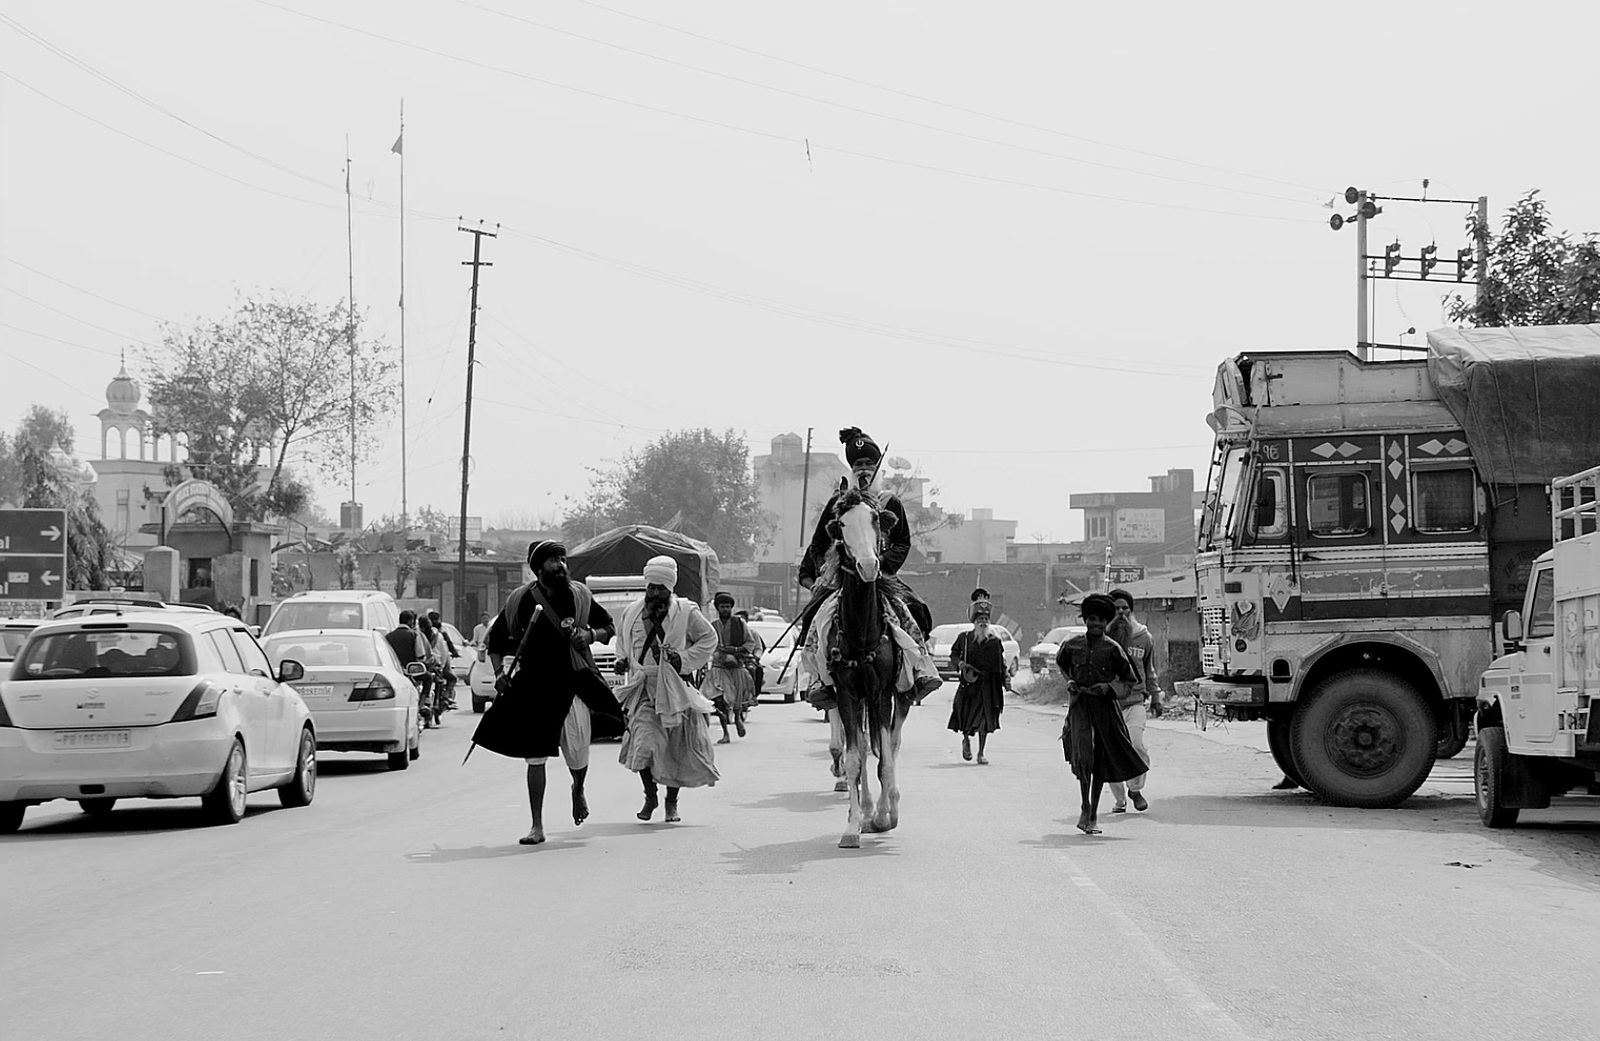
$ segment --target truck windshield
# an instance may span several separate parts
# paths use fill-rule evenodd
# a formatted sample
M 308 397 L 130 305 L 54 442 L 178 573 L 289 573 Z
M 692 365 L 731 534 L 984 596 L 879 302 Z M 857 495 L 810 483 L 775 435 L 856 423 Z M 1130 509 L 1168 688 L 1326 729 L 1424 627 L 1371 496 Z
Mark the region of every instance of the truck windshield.
M 1220 545 L 1231 535 L 1237 521 L 1236 506 L 1241 496 L 1249 460 L 1249 450 L 1242 445 L 1226 449 L 1221 467 L 1216 468 L 1216 483 L 1208 490 L 1200 534 L 1200 542 L 1203 548 L 1211 549 Z

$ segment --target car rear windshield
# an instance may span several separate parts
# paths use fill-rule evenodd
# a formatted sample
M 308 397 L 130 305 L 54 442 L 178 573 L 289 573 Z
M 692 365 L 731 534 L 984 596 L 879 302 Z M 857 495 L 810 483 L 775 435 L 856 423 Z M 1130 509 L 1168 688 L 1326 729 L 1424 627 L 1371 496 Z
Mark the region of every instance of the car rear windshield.
M 307 667 L 352 666 L 375 667 L 380 664 L 379 652 L 372 638 L 365 635 L 326 635 L 317 637 L 291 636 L 268 639 L 264 647 L 275 669 L 285 660 L 294 660 Z
M 188 639 L 177 632 L 119 628 L 112 630 L 81 630 L 53 633 L 39 637 L 25 648 L 14 664 L 11 679 L 20 680 L 193 675 L 196 671 L 195 657 Z
M 26 641 L 28 634 L 27 630 L 0 630 L 0 660 L 8 661 L 14 659 Z
M 358 603 L 320 602 L 286 602 L 279 607 L 266 628 L 266 633 L 300 630 L 343 629 L 365 629 L 362 605 Z

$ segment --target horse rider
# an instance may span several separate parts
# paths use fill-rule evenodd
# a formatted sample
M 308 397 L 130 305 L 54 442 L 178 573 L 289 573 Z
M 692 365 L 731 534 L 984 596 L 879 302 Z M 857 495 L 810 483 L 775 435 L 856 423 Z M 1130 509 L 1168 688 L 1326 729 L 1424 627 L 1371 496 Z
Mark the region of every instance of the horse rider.
M 901 668 L 896 691 L 909 694 L 916 702 L 940 688 L 942 681 L 923 641 L 932 628 L 931 611 L 897 575 L 911 550 L 911 534 L 904 507 L 899 497 L 883 489 L 877 477 L 883 454 L 875 441 L 856 426 L 839 431 L 856 488 L 873 496 L 897 521 L 887 533 L 880 557 L 880 584 L 892 609 L 887 620 L 900 651 Z M 840 495 L 850 485 L 841 478 L 841 486 L 824 507 L 799 568 L 799 584 L 812 594 L 801 616 L 799 641 L 803 649 L 803 661 L 813 681 L 805 697 L 818 708 L 828 708 L 834 701 L 825 653 L 820 653 L 830 635 L 837 582 L 828 560 L 834 542 L 827 529 Z M 815 627 L 817 639 L 808 639 Z

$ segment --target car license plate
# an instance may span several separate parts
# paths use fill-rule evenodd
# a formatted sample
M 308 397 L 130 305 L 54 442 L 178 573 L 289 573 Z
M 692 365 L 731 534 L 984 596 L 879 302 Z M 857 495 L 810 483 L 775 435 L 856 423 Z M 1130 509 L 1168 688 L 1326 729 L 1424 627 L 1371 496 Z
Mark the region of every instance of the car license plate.
M 88 749 L 124 748 L 131 747 L 131 731 L 127 729 L 113 730 L 65 731 L 54 734 L 54 747 L 61 750 Z
M 314 697 L 329 697 L 332 693 L 332 685 L 296 685 L 295 689 L 303 698 Z

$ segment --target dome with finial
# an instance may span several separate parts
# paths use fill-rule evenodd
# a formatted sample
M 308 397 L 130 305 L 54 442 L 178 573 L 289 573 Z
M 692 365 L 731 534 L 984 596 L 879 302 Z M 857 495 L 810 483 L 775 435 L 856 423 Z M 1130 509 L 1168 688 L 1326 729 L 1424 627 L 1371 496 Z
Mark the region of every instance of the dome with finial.
M 142 396 L 142 390 L 136 381 L 126 372 L 125 354 L 118 374 L 108 385 L 106 391 L 106 400 L 111 410 L 123 416 L 131 416 L 137 408 Z

